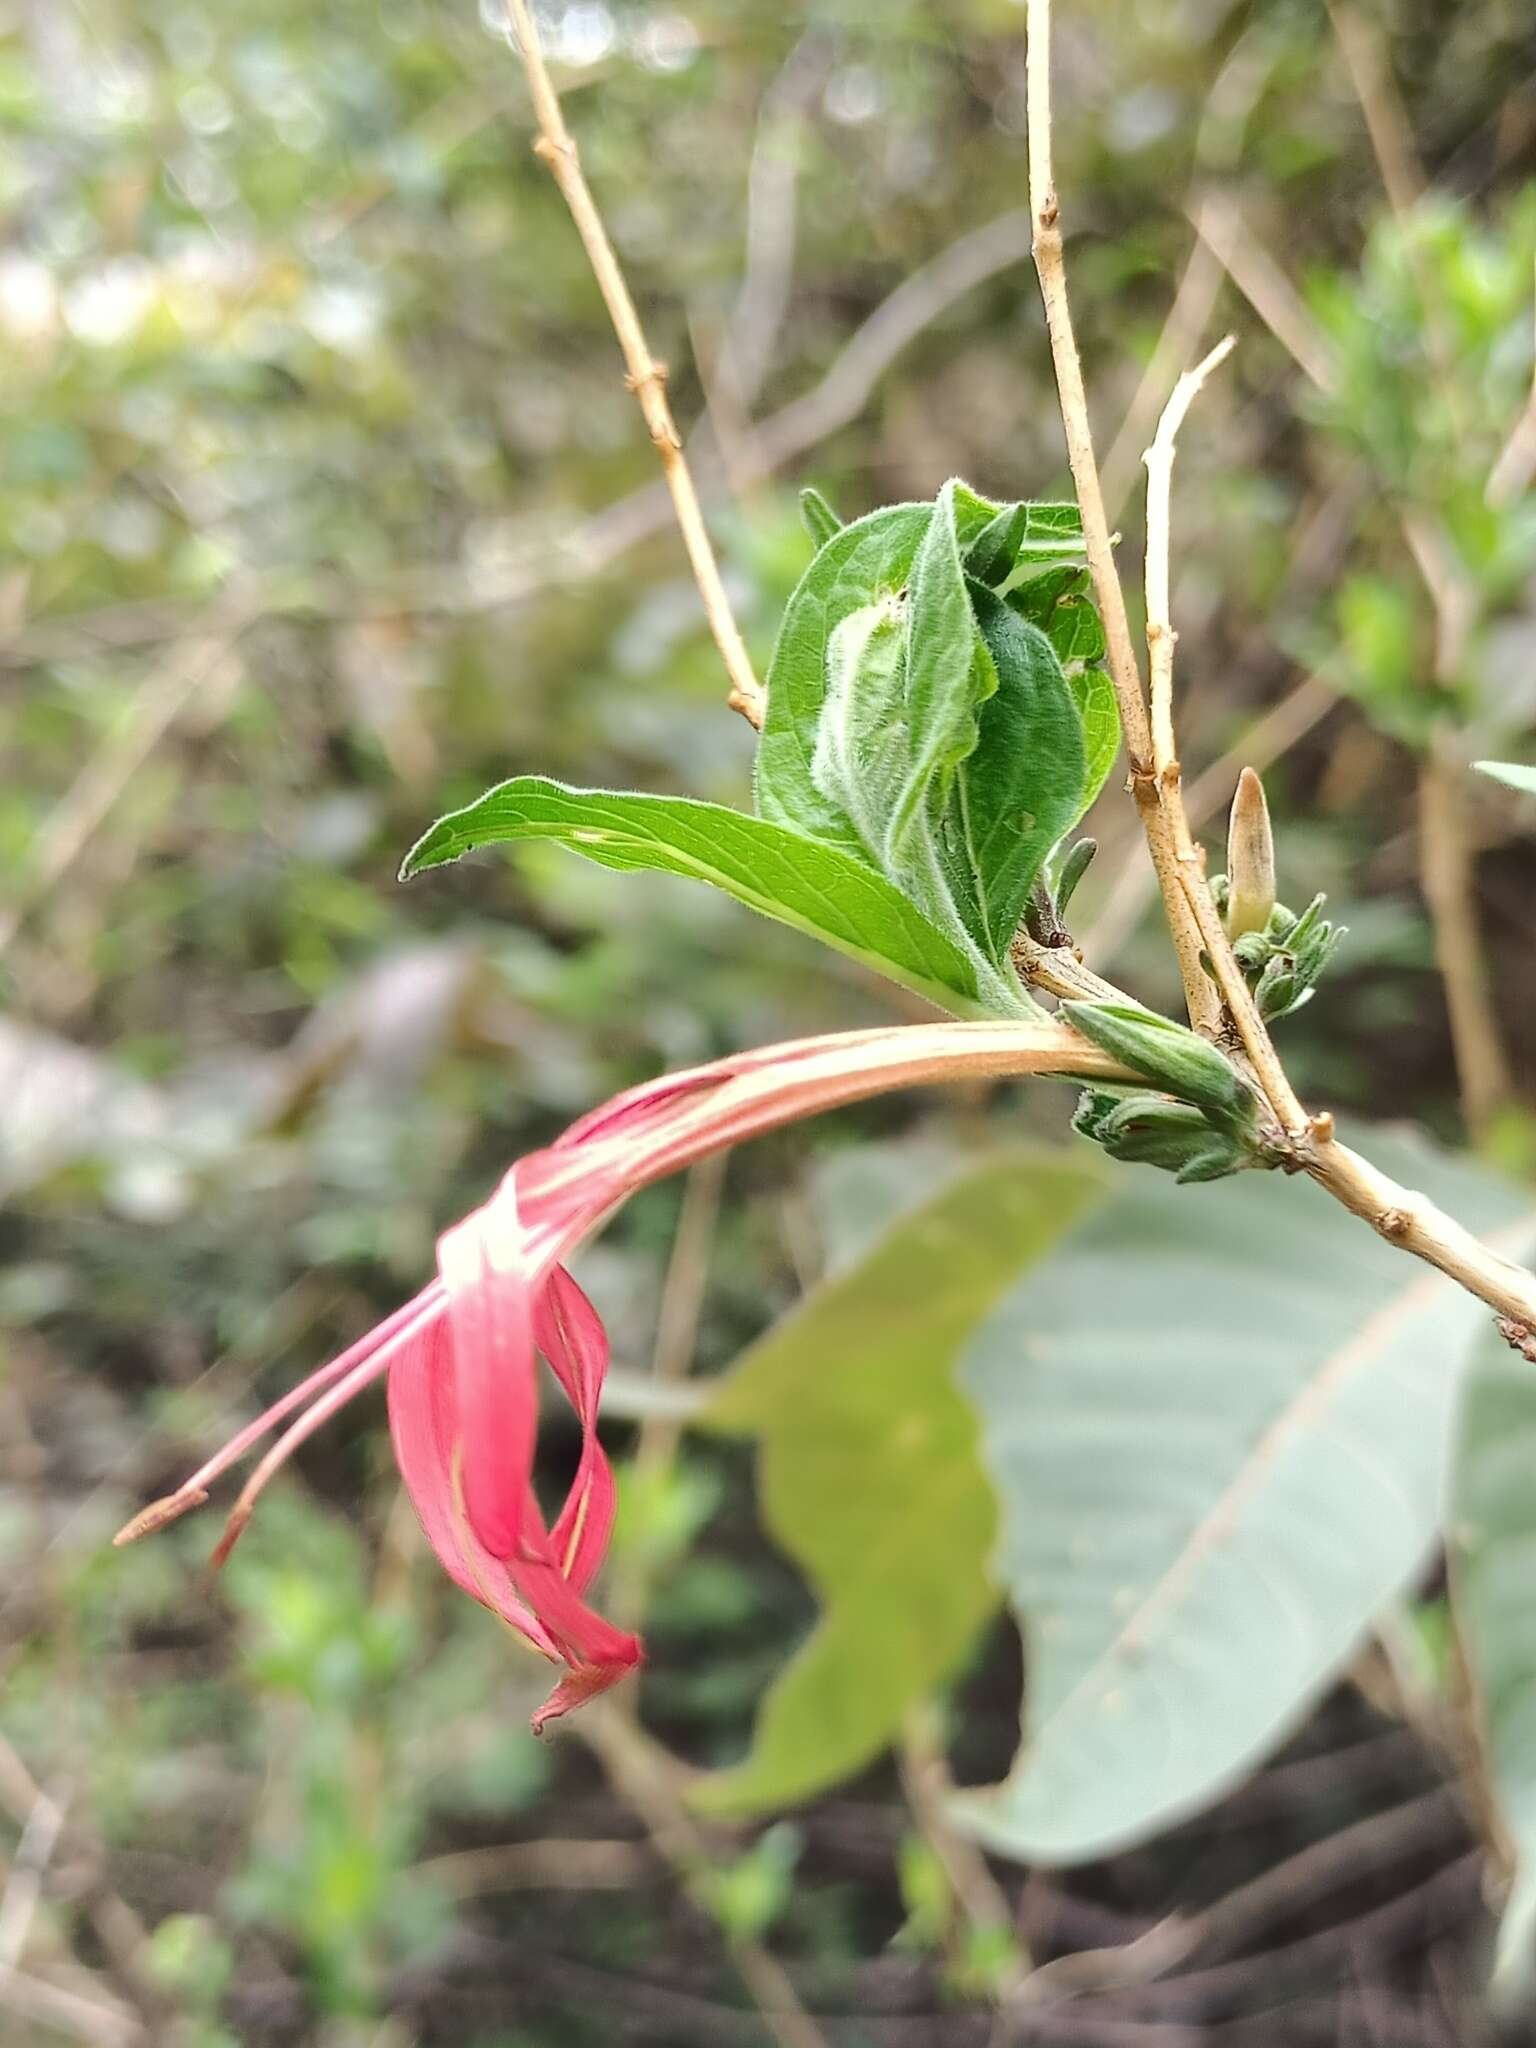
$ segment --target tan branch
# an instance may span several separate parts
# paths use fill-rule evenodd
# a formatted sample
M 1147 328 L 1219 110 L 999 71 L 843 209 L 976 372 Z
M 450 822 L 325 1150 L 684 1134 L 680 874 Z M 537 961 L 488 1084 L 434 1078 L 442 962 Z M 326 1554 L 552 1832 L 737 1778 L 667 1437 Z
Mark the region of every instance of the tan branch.
M 1307 675 L 1271 706 L 1227 749 L 1184 788 L 1184 803 L 1192 832 L 1199 829 L 1230 802 L 1234 782 L 1243 766 L 1250 765 L 1260 774 L 1317 726 L 1338 701 L 1336 692 L 1319 675 Z M 1078 935 L 1086 954 L 1111 960 L 1133 931 L 1151 896 L 1151 881 L 1143 862 L 1126 860 L 1091 924 Z
M 1034 256 L 1041 289 L 1069 461 L 1083 522 L 1085 550 L 1106 634 L 1108 663 L 1130 762 L 1132 786 L 1161 893 L 1192 1024 L 1211 1033 L 1219 1027 L 1219 1003 L 1201 965 L 1201 937 L 1181 884 L 1176 843 L 1153 768 L 1147 709 L 1112 544 L 1094 450 L 1081 365 L 1067 297 L 1059 203 L 1052 168 L 1050 72 L 1050 0 L 1029 0 L 1027 19 L 1027 93 L 1029 179 Z
M 534 149 L 548 166 L 564 198 L 590 262 L 622 352 L 628 379 L 659 457 L 705 612 L 731 684 L 728 702 L 756 728 L 761 728 L 765 700 L 729 602 L 666 392 L 666 371 L 652 354 L 617 256 L 582 170 L 576 144 L 564 121 L 557 92 L 550 77 L 528 0 L 505 0 L 508 20 L 521 53 L 540 133 Z
M 1511 1075 L 1493 1005 L 1487 964 L 1480 938 L 1476 873 L 1465 813 L 1463 765 L 1449 757 L 1443 744 L 1433 743 L 1419 770 L 1420 880 L 1430 915 L 1437 963 L 1446 999 L 1463 1114 L 1473 1138 L 1481 1138 L 1512 1093 Z
M 1397 1183 L 1332 1135 L 1331 1117 L 1314 1118 L 1312 1140 L 1300 1150 L 1304 1170 L 1355 1215 L 1369 1224 L 1385 1240 L 1436 1268 L 1523 1331 L 1536 1330 L 1536 1276 L 1478 1239 L 1426 1197 Z

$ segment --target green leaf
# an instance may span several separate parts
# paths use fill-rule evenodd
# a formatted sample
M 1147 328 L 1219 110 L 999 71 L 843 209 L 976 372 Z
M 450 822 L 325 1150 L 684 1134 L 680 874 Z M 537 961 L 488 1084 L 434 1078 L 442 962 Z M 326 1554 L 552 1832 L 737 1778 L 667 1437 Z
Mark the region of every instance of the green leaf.
M 1480 761 L 1473 765 L 1481 772 L 1521 792 L 1536 795 L 1536 766 L 1502 762 Z
M 954 1361 L 965 1336 L 998 1298 L 1102 1194 L 1102 1178 L 1062 1154 L 1011 1152 L 990 1161 L 899 1222 L 856 1266 L 825 1283 L 747 1354 L 703 1411 L 702 1426 L 757 1438 L 762 1505 L 769 1529 L 810 1579 L 823 1609 L 815 1630 L 775 1681 L 760 1709 L 750 1752 L 740 1765 L 703 1782 L 696 1796 L 710 1811 L 749 1814 L 797 1802 L 863 1766 L 887 1744 L 911 1707 L 958 1669 L 997 1602 L 986 1566 L 997 1534 L 993 1496 L 978 1464 L 976 1419 L 954 1384 Z
M 941 491 L 913 565 L 906 605 L 905 712 L 908 762 L 889 817 L 882 865 L 889 874 L 904 862 L 908 841 L 933 793 L 944 804 L 952 771 L 978 746 L 980 707 L 998 691 L 999 679 L 993 658 L 979 631 L 964 570 L 955 511 L 956 482 L 952 479 Z
M 828 678 L 830 639 L 842 621 L 863 608 L 896 602 L 906 589 L 936 508 L 931 501 L 882 507 L 841 528 L 819 549 L 787 604 L 767 674 L 768 701 L 756 766 L 756 803 L 761 815 L 858 849 L 859 837 L 842 803 L 819 788 L 812 771 Z M 970 546 L 998 509 L 957 481 L 948 486 L 957 536 L 962 546 Z
M 969 574 L 988 586 L 999 588 L 1023 569 L 1068 558 L 1080 559 L 1083 553 L 1081 517 L 1075 502 L 1019 502 L 1003 506 L 968 546 L 965 565 Z
M 1067 829 L 1076 824 L 1100 794 L 1120 752 L 1121 734 L 1118 706 L 1111 680 L 1102 667 L 1090 666 L 1068 671 L 1066 679 L 1078 709 L 1085 755 L 1085 775 L 1079 811 Z
M 1536 1969 L 1536 1603 L 1532 1596 L 1532 1560 L 1536 1550 L 1536 1368 L 1487 1327 L 1474 1352 L 1464 1394 L 1451 1484 L 1450 1559 L 1453 1606 L 1482 1726 L 1494 1792 L 1517 1861 L 1500 1926 L 1494 1975 L 1513 1990 L 1527 1988 Z
M 901 893 L 862 861 L 773 823 L 720 806 L 680 798 L 571 788 L 541 777 L 519 777 L 494 787 L 469 806 L 440 818 L 409 853 L 400 873 L 404 879 L 482 847 L 526 840 L 554 840 L 612 869 L 656 869 L 707 881 L 763 914 L 811 935 L 953 1011 L 992 1014 L 1032 1014 L 1037 1007 L 936 929 Z
M 958 765 L 934 834 L 962 921 L 991 960 L 1005 961 L 1032 884 L 1050 852 L 1081 815 L 1085 764 L 1082 725 L 1070 690 L 1048 641 L 992 594 L 973 585 L 971 602 L 998 679 L 997 692 L 980 707 L 975 750 Z
M 803 521 L 815 544 L 819 548 L 843 529 L 843 522 L 822 493 L 811 487 L 804 487 L 799 494 L 799 503 Z
M 1121 737 L 1118 707 L 1111 680 L 1101 665 L 1107 647 L 1103 627 L 1092 597 L 1091 579 L 1086 569 L 1061 567 L 1038 576 L 1006 593 L 1009 606 L 1045 634 L 1061 664 L 1078 707 L 1087 761 L 1080 818 L 1099 794 L 1117 758 Z
M 1049 638 L 1065 670 L 1077 664 L 1102 662 L 1107 646 L 1103 627 L 1093 599 L 1091 577 L 1085 567 L 1060 567 L 1034 577 L 1005 593 L 1010 606 Z
M 755 782 L 757 809 L 762 816 L 867 857 L 863 840 L 843 801 L 820 788 L 812 771 L 828 680 L 830 644 L 834 631 L 851 615 L 869 607 L 894 604 L 906 587 L 914 560 L 934 513 L 930 502 L 886 506 L 842 528 L 819 551 L 789 599 L 768 671 L 766 712 L 758 749 Z
M 1059 1865 L 1111 1853 L 1208 1804 L 1282 1740 L 1349 1660 L 1375 1615 L 1420 1572 L 1436 1541 L 1458 1366 L 1488 1311 L 1437 1275 L 1355 1226 L 1305 1181 L 1249 1174 L 1226 1189 L 1180 1191 L 1127 1174 L 1114 1197 L 1004 1299 L 967 1348 L 961 1378 L 981 1411 L 985 1458 L 1003 1510 L 1000 1574 L 1026 1634 L 1028 1677 L 1023 1749 L 1006 1783 L 956 1802 L 960 1821 L 999 1853 Z M 1498 1231 L 1509 1249 L 1532 1230 L 1527 1198 L 1470 1166 L 1378 1134 L 1370 1153 L 1480 1232 Z

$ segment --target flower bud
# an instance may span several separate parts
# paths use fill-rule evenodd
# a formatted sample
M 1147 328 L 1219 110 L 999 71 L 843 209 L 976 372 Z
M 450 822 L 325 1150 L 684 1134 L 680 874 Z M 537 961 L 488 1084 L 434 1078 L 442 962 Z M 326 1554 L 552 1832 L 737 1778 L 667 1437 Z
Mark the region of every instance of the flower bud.
M 1133 1003 L 1064 1001 L 1059 1011 L 1086 1039 L 1172 1094 L 1205 1108 L 1246 1117 L 1256 1108 L 1251 1093 L 1233 1067 L 1213 1045 L 1185 1027 Z
M 1275 903 L 1276 877 L 1273 835 L 1262 781 L 1251 767 L 1243 768 L 1229 817 L 1226 924 L 1229 936 L 1236 940 L 1248 932 L 1264 930 Z

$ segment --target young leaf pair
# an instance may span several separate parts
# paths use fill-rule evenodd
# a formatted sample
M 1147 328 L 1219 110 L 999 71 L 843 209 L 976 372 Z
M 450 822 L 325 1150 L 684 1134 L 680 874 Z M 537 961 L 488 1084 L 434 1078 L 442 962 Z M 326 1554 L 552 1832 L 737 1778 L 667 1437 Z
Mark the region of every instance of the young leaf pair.
M 831 534 L 789 603 L 775 652 L 756 777 L 758 812 L 852 856 L 882 875 L 970 960 L 978 983 L 1017 1000 L 1009 953 L 1033 882 L 1096 794 L 1119 741 L 1106 680 L 1089 665 L 1103 649 L 1098 624 L 1080 589 L 1081 572 L 1061 557 L 1081 547 L 1077 516 L 1071 508 L 1022 505 L 996 509 L 953 480 L 933 503 L 889 506 Z M 1070 648 L 1078 687 L 1069 679 L 1050 635 L 1053 624 Z
M 409 854 L 405 877 L 488 844 L 550 837 L 609 867 L 659 869 L 706 880 L 763 913 L 805 931 L 961 1015 L 1037 1015 L 1008 959 L 1029 892 L 1102 785 L 1119 745 L 1113 693 L 1100 666 L 1104 636 L 1088 595 L 1077 508 L 1058 504 L 995 505 L 952 480 L 934 502 L 887 506 L 844 528 L 818 499 L 809 518 L 824 541 L 789 602 L 773 658 L 757 772 L 757 816 L 687 799 L 574 789 L 538 777 L 517 777 L 439 821 Z

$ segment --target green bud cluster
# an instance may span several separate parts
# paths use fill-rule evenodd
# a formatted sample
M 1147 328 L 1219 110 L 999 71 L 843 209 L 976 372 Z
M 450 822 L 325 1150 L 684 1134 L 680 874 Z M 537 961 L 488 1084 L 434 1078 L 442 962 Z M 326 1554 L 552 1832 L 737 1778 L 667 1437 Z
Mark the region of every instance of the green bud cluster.
M 1326 897 L 1319 892 L 1299 915 L 1276 902 L 1263 929 L 1247 932 L 1235 941 L 1233 951 L 1253 990 L 1261 1016 L 1269 1023 L 1303 1007 L 1348 930 L 1322 917 Z M 1219 907 L 1226 910 L 1226 877 L 1217 876 L 1212 886 Z
M 1217 1179 L 1260 1163 L 1250 1143 L 1216 1127 L 1207 1111 L 1151 1093 L 1116 1095 L 1097 1088 L 1083 1092 L 1073 1118 L 1073 1130 L 1101 1145 L 1110 1156 L 1121 1161 L 1148 1164 L 1174 1173 L 1179 1183 L 1190 1183 Z
M 1250 1087 L 1215 1046 L 1180 1024 L 1131 1003 L 1067 1001 L 1060 1013 L 1087 1039 L 1168 1092 L 1161 1094 L 1133 1088 L 1090 1087 L 1081 1097 L 1073 1121 L 1074 1130 L 1101 1145 L 1111 1157 L 1170 1170 L 1183 1183 L 1217 1179 L 1249 1167 L 1268 1164 L 1259 1133 L 1258 1102 Z

